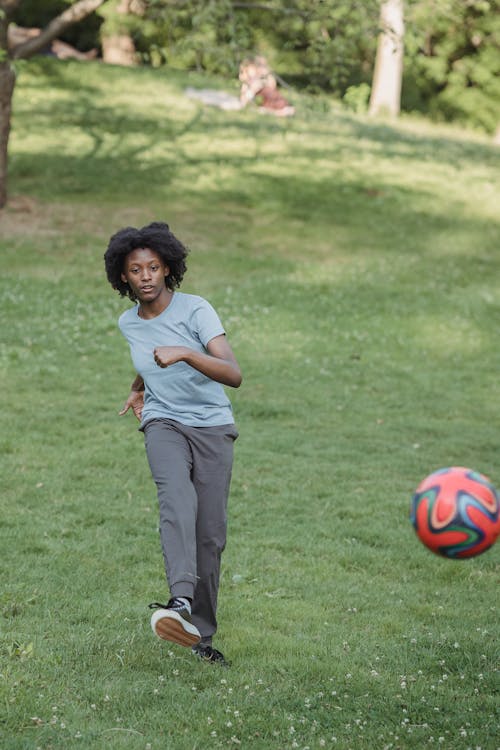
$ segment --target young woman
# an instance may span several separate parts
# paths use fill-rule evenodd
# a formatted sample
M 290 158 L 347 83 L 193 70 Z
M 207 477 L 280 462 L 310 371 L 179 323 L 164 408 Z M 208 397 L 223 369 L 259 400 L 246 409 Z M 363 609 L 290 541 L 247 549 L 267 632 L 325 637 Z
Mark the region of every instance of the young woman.
M 212 647 L 212 638 L 218 628 L 216 616 L 221 554 L 226 544 L 226 513 L 233 458 L 233 444 L 238 435 L 230 403 L 223 386 L 239 387 L 242 380 L 241 372 L 217 314 L 211 305 L 201 297 L 176 291 L 185 274 L 187 250 L 165 223 L 155 222 L 140 229 L 126 227 L 112 236 L 104 257 L 107 277 L 113 288 L 137 304 L 120 315 L 119 326 L 130 347 L 132 360 L 137 374 L 120 415 L 132 409 L 144 433 L 146 451 L 159 502 L 161 543 L 170 595 L 168 604 L 153 603 L 152 628 L 160 638 L 188 647 L 205 660 L 224 663 L 223 654 Z

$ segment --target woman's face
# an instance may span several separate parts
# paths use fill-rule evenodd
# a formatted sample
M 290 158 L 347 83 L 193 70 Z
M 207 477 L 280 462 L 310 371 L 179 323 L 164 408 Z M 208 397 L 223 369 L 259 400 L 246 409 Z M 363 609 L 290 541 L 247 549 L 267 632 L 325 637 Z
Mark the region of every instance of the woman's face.
M 141 302 L 150 304 L 158 299 L 167 290 L 165 280 L 170 272 L 169 268 L 162 260 L 158 253 L 148 248 L 138 248 L 129 253 L 124 260 L 123 269 L 121 276 L 123 282 L 128 284 L 135 297 Z

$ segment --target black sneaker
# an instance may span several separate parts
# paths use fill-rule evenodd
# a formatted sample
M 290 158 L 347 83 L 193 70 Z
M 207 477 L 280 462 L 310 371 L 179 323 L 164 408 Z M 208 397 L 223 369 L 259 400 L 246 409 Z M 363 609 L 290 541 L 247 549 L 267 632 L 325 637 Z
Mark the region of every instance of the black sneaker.
M 184 603 L 178 599 L 172 597 L 166 605 L 160 604 L 156 602 L 149 605 L 149 609 L 156 609 L 151 618 L 151 625 L 154 633 L 160 638 L 186 647 L 193 646 L 200 641 L 201 636 L 197 628 L 192 624 L 190 612 Z
M 208 645 L 199 644 L 192 647 L 192 653 L 203 661 L 211 663 L 216 663 L 222 666 L 228 666 L 231 664 L 225 658 L 221 652 Z

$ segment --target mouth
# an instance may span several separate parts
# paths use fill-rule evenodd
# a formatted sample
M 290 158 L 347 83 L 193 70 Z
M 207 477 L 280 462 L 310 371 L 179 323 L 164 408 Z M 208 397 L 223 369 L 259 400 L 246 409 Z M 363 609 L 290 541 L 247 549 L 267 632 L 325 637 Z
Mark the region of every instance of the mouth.
M 145 285 L 141 287 L 141 291 L 146 293 L 151 291 L 154 290 L 154 286 L 152 285 Z

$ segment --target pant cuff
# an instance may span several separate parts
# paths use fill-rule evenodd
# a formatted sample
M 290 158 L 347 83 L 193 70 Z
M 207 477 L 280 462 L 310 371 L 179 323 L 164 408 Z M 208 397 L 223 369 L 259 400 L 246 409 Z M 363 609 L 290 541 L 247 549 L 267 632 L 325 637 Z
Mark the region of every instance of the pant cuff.
M 194 584 L 188 581 L 180 581 L 173 584 L 170 588 L 170 592 L 172 597 L 182 597 L 190 599 L 192 601 L 194 597 L 194 592 L 195 588 Z

